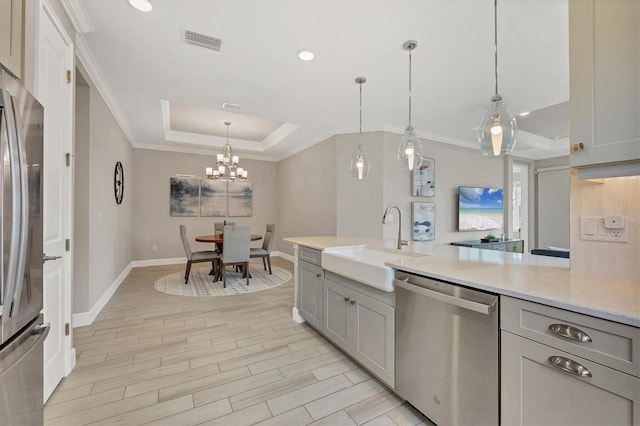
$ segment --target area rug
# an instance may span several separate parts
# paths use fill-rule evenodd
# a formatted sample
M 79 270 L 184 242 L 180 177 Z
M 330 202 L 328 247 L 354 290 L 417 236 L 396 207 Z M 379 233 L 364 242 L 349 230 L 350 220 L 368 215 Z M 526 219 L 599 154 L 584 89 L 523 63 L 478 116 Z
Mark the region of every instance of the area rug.
M 239 295 L 270 289 L 287 282 L 292 278 L 292 273 L 282 268 L 273 266 L 271 275 L 261 267 L 250 265 L 251 276 L 248 287 L 241 273 L 232 272 L 232 268 L 228 268 L 227 273 L 226 288 L 223 288 L 223 281 L 212 282 L 213 277 L 209 275 L 210 265 L 206 267 L 192 267 L 188 285 L 184 283 L 184 270 L 160 278 L 154 284 L 154 288 L 161 292 L 173 295 L 196 297 L 205 297 Z

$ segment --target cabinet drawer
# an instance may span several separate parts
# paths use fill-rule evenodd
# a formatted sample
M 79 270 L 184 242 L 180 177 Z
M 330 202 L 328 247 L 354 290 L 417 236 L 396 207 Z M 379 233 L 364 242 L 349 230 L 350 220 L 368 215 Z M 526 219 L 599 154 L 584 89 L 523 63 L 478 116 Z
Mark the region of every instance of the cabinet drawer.
M 516 334 L 608 366 L 640 378 L 640 329 L 630 326 L 621 324 L 539 304 L 503 296 L 501 300 L 501 329 L 509 331 Z M 572 337 L 562 337 L 567 334 Z
M 597 363 L 525 338 L 502 331 L 501 336 L 501 425 L 598 425 L 638 425 L 640 421 L 640 379 Z
M 301 259 L 316 265 L 321 266 L 321 250 L 319 250 L 303 246 L 299 246 L 298 255 L 299 259 Z

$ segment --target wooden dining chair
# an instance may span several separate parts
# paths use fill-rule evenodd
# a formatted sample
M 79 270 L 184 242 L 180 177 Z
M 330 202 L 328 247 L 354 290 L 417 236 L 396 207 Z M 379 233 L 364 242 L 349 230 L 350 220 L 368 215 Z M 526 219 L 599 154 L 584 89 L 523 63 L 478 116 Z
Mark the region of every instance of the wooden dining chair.
M 267 262 L 268 266 L 269 274 L 273 274 L 272 273 L 270 258 L 270 253 L 273 241 L 274 241 L 275 228 L 275 224 L 267 224 L 262 246 L 261 248 L 250 248 L 250 258 L 262 258 L 264 269 L 266 272 L 267 268 Z
M 243 277 L 246 277 L 247 286 L 249 283 L 249 262 L 250 228 L 231 225 L 224 226 L 224 239 L 222 253 L 219 263 L 223 281 L 223 287 L 226 288 L 226 266 L 242 266 Z
M 212 268 L 216 268 L 214 263 L 220 256 L 214 251 L 202 251 L 192 252 L 190 246 L 185 225 L 180 225 L 180 235 L 183 245 L 187 261 L 185 273 L 185 284 L 188 284 L 190 273 L 191 267 L 193 263 L 208 262 L 212 262 Z

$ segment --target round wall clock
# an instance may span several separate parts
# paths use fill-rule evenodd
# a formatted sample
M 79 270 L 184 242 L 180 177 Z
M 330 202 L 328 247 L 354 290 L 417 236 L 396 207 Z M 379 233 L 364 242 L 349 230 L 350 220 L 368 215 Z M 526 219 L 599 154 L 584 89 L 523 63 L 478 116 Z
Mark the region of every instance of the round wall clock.
M 118 161 L 115 166 L 114 177 L 114 191 L 115 199 L 117 204 L 121 204 L 123 199 L 124 185 L 124 175 L 122 163 Z

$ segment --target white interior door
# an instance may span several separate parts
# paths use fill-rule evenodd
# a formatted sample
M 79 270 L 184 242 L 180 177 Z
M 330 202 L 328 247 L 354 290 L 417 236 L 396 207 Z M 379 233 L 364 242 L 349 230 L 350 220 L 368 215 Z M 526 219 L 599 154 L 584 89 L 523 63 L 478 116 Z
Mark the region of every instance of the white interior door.
M 44 203 L 43 230 L 44 234 L 43 249 L 47 256 L 63 256 L 59 259 L 46 262 L 44 266 L 43 291 L 44 297 L 44 320 L 52 325 L 44 346 L 44 397 L 46 401 L 62 378 L 66 376 L 75 364 L 71 337 L 65 334 L 65 325 L 71 321 L 71 253 L 64 250 L 66 239 L 71 237 L 72 210 L 72 169 L 66 165 L 65 154 L 72 152 L 72 139 L 73 87 L 67 75 L 68 70 L 73 70 L 73 48 L 72 43 L 48 3 L 41 1 L 38 13 L 38 27 L 35 95 L 44 107 L 44 162 L 43 171 Z

